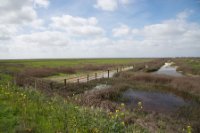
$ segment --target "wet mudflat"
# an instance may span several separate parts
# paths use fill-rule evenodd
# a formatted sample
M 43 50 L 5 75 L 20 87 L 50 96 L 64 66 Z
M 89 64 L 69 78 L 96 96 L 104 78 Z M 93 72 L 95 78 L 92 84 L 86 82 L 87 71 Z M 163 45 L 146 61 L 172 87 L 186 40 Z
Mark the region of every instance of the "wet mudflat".
M 180 97 L 175 95 L 175 94 L 164 92 L 159 92 L 145 91 L 129 89 L 124 92 L 123 91 L 122 98 L 125 99 L 125 103 L 129 108 L 133 110 L 137 107 L 138 103 L 138 102 L 142 102 L 143 109 L 146 111 L 152 111 L 162 113 L 168 113 L 176 111 L 179 107 L 188 105 L 189 103 L 189 101 L 185 101 L 184 99 Z

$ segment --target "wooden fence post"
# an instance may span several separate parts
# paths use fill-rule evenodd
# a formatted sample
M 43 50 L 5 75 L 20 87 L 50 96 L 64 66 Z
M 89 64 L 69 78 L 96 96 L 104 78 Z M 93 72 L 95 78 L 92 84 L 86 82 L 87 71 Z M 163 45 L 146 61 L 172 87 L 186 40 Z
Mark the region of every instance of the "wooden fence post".
M 111 70 L 108 70 L 108 79 L 109 77 L 109 71 Z
M 89 80 L 89 73 L 87 76 L 87 83 Z
M 66 89 L 66 83 L 67 85 L 66 80 L 66 79 L 64 79 L 64 85 Z
M 79 77 L 77 80 L 77 83 L 79 83 Z

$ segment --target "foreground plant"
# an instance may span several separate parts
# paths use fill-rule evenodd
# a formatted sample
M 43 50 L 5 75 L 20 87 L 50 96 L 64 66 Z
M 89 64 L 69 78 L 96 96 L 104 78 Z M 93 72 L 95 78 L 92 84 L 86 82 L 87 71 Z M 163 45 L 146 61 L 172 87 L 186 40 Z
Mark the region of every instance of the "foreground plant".
M 79 107 L 72 104 L 60 97 L 54 97 L 50 98 L 43 95 L 36 91 L 30 89 L 26 90 L 13 86 L 9 87 L 1 84 L 0 89 L 0 132 L 46 132 L 50 133 L 61 132 L 95 132 L 93 133 L 102 132 L 124 132 L 125 128 L 123 124 L 117 119 L 114 120 L 110 119 L 108 115 L 100 110 L 94 109 L 92 110 L 88 108 Z

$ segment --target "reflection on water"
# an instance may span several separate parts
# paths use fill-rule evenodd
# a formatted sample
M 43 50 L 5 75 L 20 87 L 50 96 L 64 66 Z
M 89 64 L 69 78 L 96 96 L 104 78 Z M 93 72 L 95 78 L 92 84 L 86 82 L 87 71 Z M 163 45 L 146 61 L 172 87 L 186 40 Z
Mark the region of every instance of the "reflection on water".
M 162 66 L 159 70 L 154 73 L 158 74 L 162 74 L 172 76 L 178 77 L 183 76 L 181 73 L 176 71 L 177 67 L 176 66 L 172 66 L 173 63 L 164 63 L 166 64 Z
M 145 111 L 150 111 L 161 112 L 170 112 L 174 111 L 180 107 L 189 104 L 183 99 L 173 94 L 165 92 L 166 93 L 161 92 L 157 92 L 143 91 L 128 89 L 130 90 L 125 91 L 122 96 L 125 100 L 125 104 L 132 109 L 134 109 L 137 105 L 137 104 L 140 100 L 143 104 L 143 107 Z

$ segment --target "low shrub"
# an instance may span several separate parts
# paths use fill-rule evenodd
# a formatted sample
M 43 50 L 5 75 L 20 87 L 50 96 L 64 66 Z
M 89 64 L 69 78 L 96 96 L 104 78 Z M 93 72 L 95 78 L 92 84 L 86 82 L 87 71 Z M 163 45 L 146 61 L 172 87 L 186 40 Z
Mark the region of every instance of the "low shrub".
M 200 58 L 177 58 L 172 60 L 174 61 L 172 62 L 175 62 L 175 65 L 178 66 L 178 71 L 181 71 L 186 74 L 200 75 Z
M 137 72 L 137 71 L 152 72 L 157 71 L 163 64 L 164 66 L 165 61 L 166 63 L 168 59 L 166 58 L 164 59 L 157 59 L 152 61 L 140 63 L 135 64 L 133 70 L 133 71 Z

